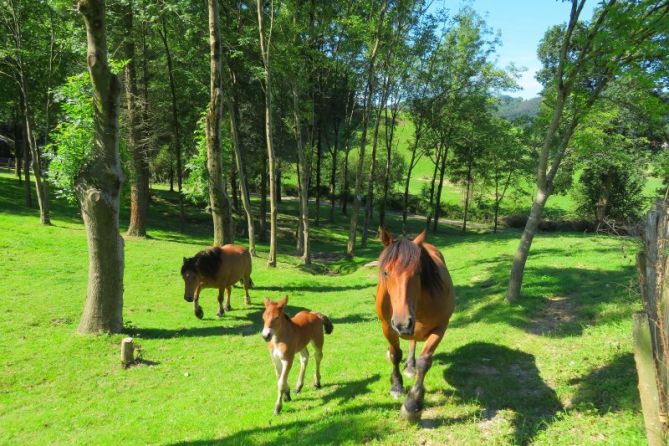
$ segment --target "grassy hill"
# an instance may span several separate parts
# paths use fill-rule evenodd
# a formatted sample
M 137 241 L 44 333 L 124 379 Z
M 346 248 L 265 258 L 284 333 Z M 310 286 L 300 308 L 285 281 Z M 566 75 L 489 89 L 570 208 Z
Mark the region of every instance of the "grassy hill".
M 634 262 L 635 242 L 621 238 L 570 233 L 541 234 L 536 237 L 526 272 L 522 299 L 518 305 L 508 306 L 503 298 L 511 258 L 520 235 L 516 232 L 461 234 L 457 229 L 442 225 L 439 234 L 428 237 L 444 254 L 456 287 L 456 311 L 426 379 L 426 408 L 421 424 L 412 427 L 398 419 L 400 403 L 389 396 L 390 366 L 386 359 L 386 344 L 374 312 L 375 269 L 362 266 L 377 257 L 382 247 L 376 240 L 350 260 L 344 256 L 347 220 L 340 216 L 334 224 L 314 228 L 314 267 L 302 268 L 294 254 L 295 201 L 281 203 L 278 269 L 266 268 L 267 246 L 261 242 L 254 264 L 252 306 L 244 307 L 241 288 L 233 288 L 232 311 L 217 320 L 214 290 L 202 294 L 203 320 L 194 318 L 191 305 L 183 301 L 183 282 L 179 274 L 182 256 L 189 256 L 210 243 L 211 225 L 208 215 L 188 206 L 185 231 L 180 233 L 175 194 L 154 189 L 148 239 L 125 238 L 124 335 L 82 336 L 75 333 L 85 297 L 87 258 L 86 238 L 77 209 L 54 199 L 52 227 L 40 227 L 37 212 L 22 205 L 22 188 L 11 175 L 0 174 L 0 267 L 5 291 L 0 302 L 0 358 L 0 444 L 159 444 L 166 445 L 363 444 L 529 444 L 546 445 L 643 444 L 645 440 L 632 351 L 631 314 L 639 308 Z M 304 308 L 325 312 L 334 322 L 334 333 L 325 339 L 321 389 L 306 388 L 285 405 L 280 417 L 272 417 L 277 382 L 261 335 L 262 297 L 276 298 L 289 294 L 289 314 Z M 125 335 L 133 336 L 141 351 L 141 363 L 124 371 L 119 364 L 119 343 Z M 417 232 L 423 223 L 411 219 L 411 232 Z M 313 361 L 307 369 L 307 383 L 312 383 Z M 129 220 L 126 207 L 120 216 L 123 226 Z M 397 231 L 399 222 L 391 217 L 389 229 Z M 297 377 L 295 367 L 289 379 L 292 388 Z

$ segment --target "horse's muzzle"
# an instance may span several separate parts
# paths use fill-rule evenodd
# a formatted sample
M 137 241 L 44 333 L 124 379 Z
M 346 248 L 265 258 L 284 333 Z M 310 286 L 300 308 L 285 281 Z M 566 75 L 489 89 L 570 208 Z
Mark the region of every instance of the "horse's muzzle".
M 185 296 L 184 295 L 184 300 L 188 302 L 193 302 L 194 298 L 193 297 Z
M 272 333 L 271 329 L 265 328 L 260 333 L 263 339 L 267 342 L 269 342 L 270 341 L 272 337 Z
M 415 325 L 413 317 L 408 317 L 405 321 L 401 322 L 394 320 L 396 319 L 391 319 L 391 325 L 400 336 L 412 336 L 414 332 Z

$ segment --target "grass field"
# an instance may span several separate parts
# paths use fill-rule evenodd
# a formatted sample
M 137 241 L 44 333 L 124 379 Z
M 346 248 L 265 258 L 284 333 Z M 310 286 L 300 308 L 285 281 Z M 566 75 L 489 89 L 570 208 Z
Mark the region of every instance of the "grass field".
M 344 257 L 345 219 L 314 229 L 315 266 L 304 270 L 293 255 L 294 201 L 282 203 L 279 268 L 267 269 L 265 244 L 254 262 L 252 306 L 243 306 L 241 288 L 233 289 L 233 310 L 217 320 L 214 290 L 203 292 L 204 320 L 197 320 L 183 297 L 183 283 L 178 273 L 182 259 L 210 243 L 209 217 L 190 208 L 186 232 L 179 233 L 174 195 L 156 190 L 151 210 L 150 239 L 126 239 L 125 298 L 124 314 L 127 331 L 141 347 L 141 365 L 125 370 L 118 364 L 121 335 L 83 336 L 75 333 L 85 296 L 87 257 L 85 233 L 76 209 L 56 200 L 51 227 L 40 227 L 36 211 L 22 207 L 22 187 L 6 173 L 0 179 L 0 274 L 3 286 L 0 302 L 0 444 L 274 444 L 450 444 L 632 445 L 645 443 L 631 343 L 631 316 L 640 306 L 636 295 L 633 240 L 573 233 L 541 234 L 535 239 L 525 278 L 524 295 L 519 305 L 506 305 L 503 296 L 511 258 L 520 235 L 516 232 L 466 234 L 446 227 L 429 239 L 443 251 L 456 287 L 457 311 L 426 380 L 426 408 L 421 425 L 408 425 L 398 419 L 400 403 L 389 396 L 390 365 L 385 358 L 386 345 L 374 312 L 375 269 L 362 266 L 377 257 L 381 246 L 375 241 L 351 260 Z M 259 334 L 263 296 L 275 298 L 288 293 L 290 313 L 306 308 L 324 312 L 334 321 L 334 333 L 325 339 L 321 389 L 306 388 L 285 405 L 281 416 L 271 416 L 277 386 L 265 345 Z M 293 369 L 289 382 L 293 388 L 297 374 Z M 311 383 L 313 362 L 306 371 Z M 121 222 L 128 223 L 125 209 Z

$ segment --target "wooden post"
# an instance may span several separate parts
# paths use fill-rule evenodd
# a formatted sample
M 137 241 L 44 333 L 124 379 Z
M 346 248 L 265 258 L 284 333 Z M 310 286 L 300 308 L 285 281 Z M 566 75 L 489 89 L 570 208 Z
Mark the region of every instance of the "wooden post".
M 134 343 L 132 337 L 127 337 L 122 340 L 121 347 L 121 361 L 125 369 L 130 366 L 134 364 Z
M 638 376 L 638 385 L 644 418 L 647 437 L 649 446 L 660 446 L 665 445 L 663 432 L 663 428 L 660 417 L 660 407 L 655 364 L 651 342 L 651 335 L 647 316 L 645 312 L 639 312 L 634 314 L 633 336 L 634 342 L 634 354 Z

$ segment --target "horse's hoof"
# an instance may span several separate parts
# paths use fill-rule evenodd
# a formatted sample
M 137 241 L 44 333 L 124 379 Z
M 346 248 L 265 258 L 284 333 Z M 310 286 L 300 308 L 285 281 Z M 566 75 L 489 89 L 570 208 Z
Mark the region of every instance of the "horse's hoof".
M 228 312 L 232 310 L 232 307 L 229 305 L 227 305 L 223 308 L 225 312 Z
M 395 399 L 399 399 L 401 397 L 405 394 L 405 390 L 402 388 L 403 389 L 396 388 L 392 388 L 390 392 L 391 396 Z
M 404 368 L 404 375 L 408 378 L 412 378 L 414 377 L 416 372 L 415 367 L 411 366 L 408 366 Z
M 403 403 L 400 410 L 400 416 L 404 419 L 411 423 L 417 423 L 421 418 L 422 414 L 422 410 L 415 410 L 408 409 Z
M 202 309 L 203 308 L 199 307 L 194 311 L 195 316 L 199 319 L 202 319 L 204 314 Z
M 251 305 L 251 301 L 248 299 L 247 298 L 244 302 L 244 304 L 248 306 Z
M 299 386 L 297 386 L 295 390 L 295 393 L 298 394 L 301 392 L 303 386 L 301 385 Z
M 313 386 L 314 389 L 319 389 L 321 388 L 321 384 L 318 382 L 316 383 L 314 383 Z
M 290 391 L 286 391 L 284 394 L 284 401 L 288 402 L 292 401 L 290 393 Z
M 217 316 L 218 318 L 222 318 L 224 314 L 224 311 L 219 311 L 218 313 L 217 311 Z
M 280 414 L 281 410 L 281 408 L 275 408 L 274 412 L 273 413 L 274 416 L 278 416 Z

